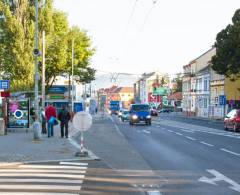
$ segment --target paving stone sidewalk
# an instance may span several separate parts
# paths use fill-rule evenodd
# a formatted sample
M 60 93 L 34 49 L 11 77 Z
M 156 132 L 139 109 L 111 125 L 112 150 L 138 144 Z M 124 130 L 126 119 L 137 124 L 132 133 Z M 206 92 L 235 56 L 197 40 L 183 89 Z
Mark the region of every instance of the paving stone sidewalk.
M 61 138 L 60 133 L 60 127 L 55 125 L 54 132 L 54 137 L 48 138 L 46 134 L 43 134 L 41 140 L 37 141 L 33 140 L 33 132 L 31 131 L 27 132 L 19 130 L 12 132 L 8 132 L 8 134 L 0 137 L 0 163 L 13 162 L 18 162 L 41 161 L 46 161 L 68 159 L 79 159 L 79 157 L 75 157 L 75 153 L 80 150 L 77 147 L 70 143 L 71 139 Z M 70 133 L 71 131 L 71 124 L 70 126 Z

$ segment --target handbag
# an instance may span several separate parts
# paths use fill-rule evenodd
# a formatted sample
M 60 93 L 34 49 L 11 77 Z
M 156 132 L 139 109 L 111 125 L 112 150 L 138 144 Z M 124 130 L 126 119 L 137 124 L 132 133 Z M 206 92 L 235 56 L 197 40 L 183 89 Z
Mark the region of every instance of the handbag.
M 54 117 L 53 116 L 49 119 L 49 123 L 53 125 L 58 125 L 59 124 L 58 120 Z

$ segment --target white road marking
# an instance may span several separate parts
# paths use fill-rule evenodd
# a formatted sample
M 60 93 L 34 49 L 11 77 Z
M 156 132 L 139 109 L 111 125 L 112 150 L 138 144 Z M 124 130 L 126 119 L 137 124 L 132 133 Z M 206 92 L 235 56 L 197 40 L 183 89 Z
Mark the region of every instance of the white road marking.
M 9 183 L 13 182 L 14 183 L 55 183 L 72 184 L 82 184 L 83 182 L 83 180 L 75 179 L 55 179 L 57 178 L 49 179 L 44 179 L 40 178 L 34 179 L 35 178 L 27 179 L 23 178 L 19 179 L 11 178 L 13 179 L 5 178 L 7 179 L 0 178 L 0 182 Z
M 228 150 L 224 148 L 221 148 L 221 150 L 234 155 L 239 156 L 240 156 L 240 154 L 238 153 L 236 153 L 232 151 Z
M 83 179 L 84 177 L 84 175 L 68 174 L 54 174 L 48 173 L 50 174 L 44 173 L 37 173 L 39 174 L 33 173 L 20 173 L 22 174 L 16 173 L 0 173 L 0 176 L 3 177 L 21 177 L 19 176 L 24 177 L 42 177 L 59 178 L 66 178 L 79 179 Z M 85 174 L 86 172 L 87 171 L 83 171 L 82 174 Z
M 179 130 L 189 133 L 194 133 L 194 131 L 185 129 L 179 129 Z
M 75 195 L 80 193 L 64 193 L 48 192 L 6 192 L 5 190 L 4 194 L 2 193 L 0 194 L 5 195 Z
M 148 195 L 163 195 L 158 191 L 148 191 L 148 193 L 147 191 Z
M 0 186 L 0 190 L 9 189 L 27 190 L 47 190 L 45 189 L 52 190 L 67 190 L 80 191 L 81 187 L 82 186 L 78 186 L 74 185 L 76 186 L 62 185 L 15 185 L 17 184 L 12 185 L 8 184 L 4 185 L 1 184 Z
M 168 131 L 172 133 L 174 132 L 171 130 L 166 130 Z
M 114 125 L 117 132 L 120 136 L 124 137 L 124 136 L 117 125 L 115 123 Z
M 149 134 L 152 133 L 150 131 L 146 130 L 142 130 L 142 132 Z
M 183 134 L 176 132 L 174 133 L 181 136 L 183 135 Z
M 87 163 L 83 163 L 69 162 L 61 162 L 58 164 L 63 165 L 71 165 L 82 166 L 86 166 L 89 164 Z
M 85 167 L 69 166 L 52 165 L 32 165 L 22 164 L 24 165 L 19 165 L 18 168 L 27 168 L 42 169 L 73 169 L 84 170 L 87 168 Z
M 204 176 L 199 179 L 198 181 L 210 184 L 217 186 L 218 184 L 215 182 L 224 181 L 229 184 L 230 184 L 229 188 L 235 191 L 240 192 L 240 185 L 234 181 L 224 175 L 213 169 L 209 169 L 211 170 L 205 170 L 215 176 L 214 178 L 208 178 Z
M 196 139 L 192 137 L 188 136 L 186 136 L 186 138 L 192 140 L 192 141 L 196 141 Z
M 207 143 L 203 141 L 200 141 L 200 143 L 208 146 L 213 147 L 214 145 Z
M 72 170 L 64 170 L 56 169 L 58 170 L 54 169 L 56 170 L 52 169 L 54 170 L 48 169 L 50 170 L 36 169 L 0 169 L 0 173 L 12 173 L 16 172 L 21 173 L 33 173 L 31 172 L 38 173 L 85 173 L 85 171 L 79 170 L 80 171 Z

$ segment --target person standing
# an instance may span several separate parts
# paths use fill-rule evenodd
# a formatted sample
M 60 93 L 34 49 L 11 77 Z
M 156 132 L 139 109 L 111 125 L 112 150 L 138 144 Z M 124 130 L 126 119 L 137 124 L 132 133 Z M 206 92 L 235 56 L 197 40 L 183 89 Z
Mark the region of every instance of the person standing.
M 47 121 L 45 115 L 45 111 L 42 107 L 41 115 L 42 129 L 42 134 L 46 134 L 47 133 L 46 124 Z
M 63 105 L 58 115 L 58 119 L 60 120 L 61 134 L 62 139 L 64 136 L 64 134 L 67 139 L 68 137 L 68 125 L 69 121 L 71 118 L 71 116 L 69 112 L 64 105 Z
M 52 103 L 51 102 L 47 108 L 46 106 L 45 112 L 45 116 L 47 120 L 48 128 L 48 137 L 53 136 L 54 136 L 54 121 L 55 121 L 57 116 L 56 112 L 56 108 L 54 107 Z

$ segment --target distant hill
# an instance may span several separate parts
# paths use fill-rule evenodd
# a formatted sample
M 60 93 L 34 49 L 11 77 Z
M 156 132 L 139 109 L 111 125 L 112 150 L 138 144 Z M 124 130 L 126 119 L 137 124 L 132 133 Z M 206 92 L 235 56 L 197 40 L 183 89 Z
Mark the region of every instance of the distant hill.
M 107 88 L 112 86 L 113 85 L 121 86 L 122 87 L 126 87 L 128 86 L 133 87 L 133 85 L 137 80 L 140 77 L 136 75 L 131 75 L 119 74 L 116 81 L 117 82 L 111 81 L 112 76 L 109 74 L 104 74 L 102 75 L 96 75 L 96 80 L 92 82 L 92 87 L 93 85 L 95 89 L 103 88 Z

